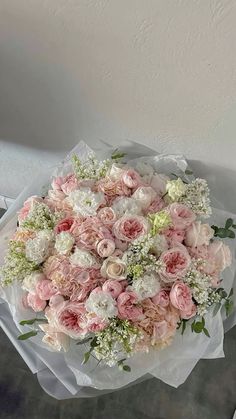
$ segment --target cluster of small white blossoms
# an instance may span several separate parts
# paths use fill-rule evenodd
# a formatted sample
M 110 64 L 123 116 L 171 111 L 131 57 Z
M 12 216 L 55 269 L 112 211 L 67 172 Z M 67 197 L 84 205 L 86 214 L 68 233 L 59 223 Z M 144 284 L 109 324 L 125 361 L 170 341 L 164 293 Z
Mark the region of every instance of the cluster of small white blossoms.
M 193 298 L 197 303 L 197 314 L 201 316 L 207 313 L 208 309 L 212 304 L 217 303 L 221 301 L 220 295 L 212 290 L 212 286 L 211 281 L 212 281 L 212 277 L 199 270 L 200 265 L 201 265 L 205 262 L 201 259 L 197 259 L 191 263 L 191 267 L 185 276 L 184 281 L 188 284 L 191 289 Z
M 95 356 L 98 360 L 102 360 L 105 364 L 111 367 L 117 364 L 118 361 L 125 356 L 128 357 L 134 353 L 136 343 L 141 337 L 140 331 L 127 320 L 121 320 L 116 318 L 110 321 L 109 327 L 98 333 L 96 333 L 96 345 L 93 352 Z
M 157 259 L 157 258 L 154 254 L 150 253 L 150 250 L 155 247 L 156 239 L 149 234 L 147 234 L 133 241 L 128 250 L 124 254 L 122 260 L 126 263 L 127 267 L 128 276 L 134 279 L 141 277 L 144 273 L 148 271 L 152 271 L 157 272 L 163 267 L 161 261 Z
M 32 230 L 52 230 L 61 216 L 59 213 L 52 213 L 47 205 L 41 202 L 34 202 L 34 203 L 27 216 L 25 220 L 20 223 L 20 226 L 27 229 Z
M 25 243 L 18 241 L 10 241 L 8 254 L 6 255 L 3 268 L 1 268 L 1 272 L 3 275 L 4 280 L 2 284 L 6 285 L 10 284 L 17 278 L 22 281 L 26 276 L 31 274 L 34 270 L 38 269 L 38 265 L 34 262 L 27 259 L 25 253 Z
M 80 160 L 75 154 L 72 158 L 73 167 L 74 171 L 75 174 L 78 179 L 83 179 L 98 180 L 104 177 L 111 166 L 112 162 L 110 159 L 108 159 L 101 161 L 97 160 L 93 155 L 90 155 L 86 161 L 82 162 Z
M 195 214 L 204 216 L 209 217 L 212 213 L 209 196 L 210 192 L 206 179 L 197 178 L 190 183 L 186 185 L 185 194 L 180 198 L 179 202 L 180 202 L 188 206 Z
M 166 189 L 168 196 L 173 202 L 177 201 L 187 206 L 197 215 L 208 217 L 210 216 L 212 212 L 209 195 L 210 193 L 206 180 L 204 179 L 197 178 L 188 184 L 182 181 L 179 177 L 178 179 L 168 181 L 166 185 Z

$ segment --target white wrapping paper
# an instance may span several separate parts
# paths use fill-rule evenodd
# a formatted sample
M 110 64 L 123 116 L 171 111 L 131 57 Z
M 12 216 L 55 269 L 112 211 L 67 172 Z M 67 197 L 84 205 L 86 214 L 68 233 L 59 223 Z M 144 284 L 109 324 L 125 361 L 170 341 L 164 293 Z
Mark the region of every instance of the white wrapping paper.
M 20 301 L 19 295 L 22 291 L 17 283 L 1 290 L 2 304 L 0 304 L 0 324 L 33 373 L 37 372 L 39 381 L 43 388 L 51 395 L 59 399 L 74 397 L 93 397 L 131 384 L 138 381 L 152 377 L 158 378 L 170 385 L 176 387 L 184 382 L 200 358 L 218 358 L 224 356 L 223 348 L 224 326 L 226 331 L 236 324 L 236 309 L 227 320 L 225 319 L 223 310 L 213 317 L 210 311 L 206 317 L 206 326 L 210 334 L 210 338 L 202 334 L 193 334 L 188 326 L 183 337 L 177 333 L 171 346 L 161 351 L 152 350 L 149 354 L 137 354 L 129 359 L 131 373 L 125 373 L 116 367 L 100 366 L 92 357 L 86 365 L 81 365 L 83 354 L 87 349 L 83 346 L 78 346 L 72 340 L 69 352 L 65 354 L 52 352 L 46 345 L 42 343 L 40 334 L 23 343 L 17 340 L 18 332 L 25 333 L 28 329 L 19 325 L 19 320 L 34 318 L 34 312 L 29 309 L 25 310 Z M 16 228 L 17 212 L 22 206 L 25 200 L 31 195 L 43 194 L 47 188 L 52 172 L 59 174 L 65 174 L 71 169 L 70 156 L 76 152 L 81 160 L 86 159 L 91 150 L 85 143 L 81 142 L 77 146 L 57 168 L 45 172 L 24 190 L 0 221 L 0 264 L 3 263 L 8 241 Z M 135 166 L 138 161 L 142 160 L 152 165 L 157 172 L 169 175 L 173 173 L 186 177 L 185 172 L 188 165 L 184 157 L 179 155 L 158 155 L 150 149 L 127 141 L 120 149 L 127 152 L 127 158 L 129 165 Z M 233 256 L 233 264 L 223 272 L 223 286 L 228 293 L 235 282 L 236 263 L 235 254 L 235 240 L 227 239 L 226 243 L 230 246 Z M 218 202 L 212 198 L 213 214 L 209 222 L 219 225 L 224 225 L 225 220 L 231 216 L 236 221 L 236 216 L 224 210 L 224 202 Z M 111 153 L 111 147 L 103 143 L 97 153 L 100 158 L 108 158 Z

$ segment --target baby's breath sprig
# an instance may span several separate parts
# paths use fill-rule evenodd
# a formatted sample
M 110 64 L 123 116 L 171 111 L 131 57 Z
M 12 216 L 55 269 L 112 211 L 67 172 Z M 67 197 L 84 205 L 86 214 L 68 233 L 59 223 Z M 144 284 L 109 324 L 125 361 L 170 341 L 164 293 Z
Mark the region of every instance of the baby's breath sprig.
M 57 222 L 60 217 L 60 213 L 56 213 L 54 214 L 47 205 L 41 202 L 34 202 L 33 206 L 28 215 L 25 219 L 20 225 L 24 228 L 30 230 L 53 230 Z
M 25 244 L 19 241 L 15 241 L 11 240 L 9 244 L 8 252 L 5 258 L 5 263 L 1 269 L 0 273 L 1 273 L 3 277 L 2 284 L 6 286 L 11 284 L 15 280 L 22 281 L 26 276 L 30 274 L 34 271 L 39 269 L 38 265 L 33 262 L 26 259 L 25 252 Z
M 112 162 L 110 159 L 102 160 L 104 161 L 99 161 L 92 155 L 89 156 L 87 160 L 83 162 L 76 155 L 72 155 L 72 163 L 74 172 L 76 176 L 79 180 L 83 179 L 98 180 L 106 176 L 108 170 L 111 166 Z

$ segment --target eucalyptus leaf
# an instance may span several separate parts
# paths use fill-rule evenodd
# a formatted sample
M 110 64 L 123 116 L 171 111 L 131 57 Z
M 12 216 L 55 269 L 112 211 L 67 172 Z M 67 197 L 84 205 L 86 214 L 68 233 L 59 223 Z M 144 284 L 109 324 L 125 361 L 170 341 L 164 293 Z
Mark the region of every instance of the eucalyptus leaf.
M 233 301 L 231 300 L 227 300 L 224 305 L 226 312 L 226 316 L 228 317 L 231 313 L 234 306 Z
M 90 344 L 91 348 L 96 348 L 94 347 L 98 346 L 97 339 L 98 338 L 94 337 Z
M 181 335 L 183 335 L 186 329 L 187 321 L 188 320 L 183 319 L 182 322 L 182 326 Z
M 37 331 L 33 330 L 29 332 L 24 334 L 19 335 L 17 339 L 20 340 L 26 340 L 32 337 L 37 335 Z
M 226 221 L 225 226 L 226 229 L 229 229 L 233 224 L 233 219 L 232 218 L 228 218 Z
M 216 232 L 215 230 L 215 236 L 217 236 L 221 238 L 226 238 L 227 236 L 227 230 L 224 228 L 218 228 Z
M 193 329 L 195 333 L 201 333 L 204 327 L 203 326 L 202 322 L 195 322 L 194 325 Z
M 193 175 L 193 171 L 192 171 L 188 169 L 186 169 L 185 172 L 186 175 Z
M 80 345 L 88 343 L 92 338 L 90 337 L 85 339 L 84 339 L 76 343 L 76 345 Z
M 235 238 L 235 234 L 234 231 L 230 230 L 228 230 L 227 233 L 227 237 L 233 239 Z
M 113 160 L 117 160 L 123 158 L 126 154 L 127 153 L 121 152 L 120 153 L 118 149 L 115 149 L 111 156 L 112 161 Z

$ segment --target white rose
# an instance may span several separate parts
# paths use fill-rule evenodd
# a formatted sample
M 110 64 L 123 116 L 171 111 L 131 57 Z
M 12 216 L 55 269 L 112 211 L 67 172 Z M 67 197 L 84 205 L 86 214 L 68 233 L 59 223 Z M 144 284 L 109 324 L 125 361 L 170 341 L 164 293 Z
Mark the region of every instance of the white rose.
M 45 275 L 43 273 L 39 272 L 34 272 L 29 275 L 25 277 L 22 283 L 22 289 L 34 294 L 36 285 L 40 281 L 47 279 Z
M 66 232 L 62 232 L 56 236 L 55 248 L 59 254 L 65 255 L 69 253 L 71 250 L 73 246 L 75 241 L 73 237 L 70 233 L 65 231 Z
M 211 239 L 214 235 L 214 230 L 207 224 L 203 224 L 199 221 L 194 221 L 191 226 L 187 229 L 185 239 L 185 244 L 190 247 L 196 247 L 204 245 L 209 245 L 209 243 Z
M 146 274 L 142 277 L 134 280 L 131 289 L 135 292 L 138 297 L 139 300 L 143 300 L 147 298 L 151 298 L 155 296 L 160 290 L 161 288 L 159 279 L 156 274 L 150 273 Z
M 68 200 L 69 202 L 72 206 L 74 211 L 79 214 L 86 217 L 87 216 L 92 216 L 96 215 L 98 209 L 104 201 L 104 194 L 101 192 L 94 193 L 88 188 L 83 187 L 85 188 L 81 188 L 78 190 L 72 191 L 69 195 Z
M 116 257 L 111 256 L 106 259 L 103 263 L 103 264 L 101 268 L 101 273 L 103 277 L 113 279 L 119 280 L 123 280 L 126 279 L 127 275 L 127 267 L 125 263 L 120 259 Z
M 113 203 L 112 208 L 115 212 L 118 217 L 122 217 L 122 216 L 127 214 L 132 215 L 140 215 L 141 213 L 141 208 L 139 204 L 135 199 L 126 197 L 124 198 L 117 198 Z
M 54 233 L 48 230 L 43 230 L 38 232 L 35 238 L 31 239 L 29 239 L 26 243 L 25 249 L 26 257 L 29 261 L 33 261 L 37 264 L 41 264 L 49 255 L 51 250 L 52 250 L 52 244 L 54 237 Z
M 215 259 L 218 268 L 222 271 L 227 267 L 231 265 L 232 261 L 232 257 L 231 252 L 228 246 L 223 243 L 223 242 L 219 240 L 215 240 L 214 242 L 209 245 L 208 251 L 209 255 Z
M 168 180 L 169 182 L 169 177 L 163 174 L 154 174 L 151 180 L 150 185 L 156 192 L 159 196 L 163 196 L 166 192 L 166 185 Z
M 141 187 L 140 187 L 133 193 L 132 198 L 135 199 L 142 209 L 144 210 L 148 208 L 155 198 L 157 194 L 153 188 L 149 186 L 147 187 L 143 186 Z
M 88 251 L 77 247 L 75 250 L 75 252 L 70 256 L 70 260 L 72 264 L 78 266 L 82 268 L 88 268 L 97 267 L 99 266 L 97 261 L 94 255 Z
M 111 294 L 101 291 L 92 291 L 87 300 L 86 299 L 85 307 L 88 312 L 96 314 L 99 318 L 106 320 L 115 316 L 119 313 L 117 309 L 115 300 L 112 298 Z
M 166 187 L 166 191 L 168 192 L 168 196 L 170 197 L 172 201 L 178 201 L 184 194 L 186 190 L 186 184 L 179 178 L 176 180 L 171 180 L 167 182 Z

